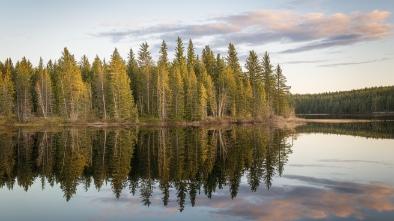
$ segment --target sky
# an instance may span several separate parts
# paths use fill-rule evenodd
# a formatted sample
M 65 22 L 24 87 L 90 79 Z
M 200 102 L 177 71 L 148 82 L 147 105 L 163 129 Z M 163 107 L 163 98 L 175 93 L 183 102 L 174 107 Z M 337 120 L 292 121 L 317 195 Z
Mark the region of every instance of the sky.
M 242 67 L 250 51 L 254 50 L 261 60 L 266 50 L 269 54 L 273 65 L 280 64 L 292 93 L 313 93 L 341 91 L 370 87 L 394 85 L 394 2 L 390 0 L 264 0 L 214 0 L 185 1 L 177 0 L 146 0 L 142 1 L 124 0 L 106 0 L 84 1 L 74 0 L 62 1 L 40 0 L 0 0 L 0 62 L 10 57 L 14 63 L 26 56 L 36 67 L 41 57 L 46 62 L 60 58 L 65 46 L 79 60 L 85 54 L 91 62 L 96 55 L 103 59 L 109 60 L 114 49 L 118 49 L 125 61 L 131 48 L 137 54 L 141 44 L 147 42 L 155 62 L 163 39 L 168 44 L 170 58 L 173 57 L 177 36 L 181 38 L 186 49 L 189 39 L 192 40 L 197 54 L 201 54 L 202 48 L 208 44 L 215 54 L 227 55 L 228 43 L 234 43 Z

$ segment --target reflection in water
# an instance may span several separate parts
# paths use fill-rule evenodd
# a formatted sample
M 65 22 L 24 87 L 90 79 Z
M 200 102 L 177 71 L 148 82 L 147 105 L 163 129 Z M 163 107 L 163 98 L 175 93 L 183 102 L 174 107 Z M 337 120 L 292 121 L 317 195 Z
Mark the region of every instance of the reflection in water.
M 316 133 L 333 134 L 337 134 L 357 136 L 369 138 L 390 139 L 394 139 L 394 122 L 390 121 L 384 122 L 375 122 L 353 123 L 310 123 L 297 127 L 296 130 L 299 133 Z
M 255 220 L 275 220 L 326 219 L 335 220 L 334 217 L 339 217 L 341 221 L 346 218 L 351 218 L 373 220 L 381 220 L 368 213 L 374 210 L 378 212 L 394 211 L 393 197 L 394 199 L 394 191 L 393 187 L 380 184 L 363 184 L 352 182 L 346 182 L 328 179 L 319 179 L 311 177 L 294 175 L 286 175 L 282 177 L 294 181 L 300 181 L 309 185 L 305 186 L 292 186 L 289 190 L 289 187 L 274 187 L 269 191 L 259 192 L 259 195 L 255 195 L 252 202 L 246 200 L 241 202 L 234 203 L 229 207 L 223 208 L 217 212 L 222 215 L 226 215 Z M 211 200 L 213 201 L 207 202 L 211 208 L 220 208 L 223 202 L 226 198 Z
M 42 189 L 48 184 L 52 186 L 58 184 L 63 191 L 65 199 L 69 201 L 77 191 L 77 187 L 88 190 L 92 184 L 98 191 L 106 183 L 110 184 L 115 197 L 120 198 L 123 190 L 127 188 L 133 195 L 139 193 L 143 205 L 150 207 L 154 188 L 159 188 L 162 194 L 162 202 L 165 207 L 170 201 L 170 190 L 175 189 L 180 212 L 184 210 L 187 198 L 194 207 L 197 194 L 204 193 L 208 198 L 212 198 L 214 192 L 219 189 L 228 188 L 231 198 L 235 198 L 239 190 L 242 176 L 246 175 L 250 190 L 256 191 L 262 183 L 270 189 L 274 174 L 281 175 L 288 160 L 288 156 L 292 151 L 289 139 L 290 134 L 281 130 L 270 130 L 259 127 L 238 127 L 230 129 L 211 129 L 195 127 L 174 128 L 114 129 L 70 129 L 52 132 L 32 132 L 21 130 L 10 132 L 1 132 L 0 147 L 0 187 L 6 187 L 11 190 L 16 183 L 28 191 L 36 179 L 41 179 Z

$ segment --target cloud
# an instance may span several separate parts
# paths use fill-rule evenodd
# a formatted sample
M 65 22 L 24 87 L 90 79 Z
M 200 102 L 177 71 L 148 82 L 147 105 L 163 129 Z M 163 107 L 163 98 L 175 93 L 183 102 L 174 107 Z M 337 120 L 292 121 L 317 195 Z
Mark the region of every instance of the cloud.
M 300 64 L 309 63 L 307 64 L 313 63 L 317 63 L 326 62 L 326 60 L 299 60 L 297 61 L 293 61 L 281 62 L 281 64 Z
M 149 24 L 145 24 L 125 26 L 119 28 L 118 25 L 112 26 L 102 26 L 102 28 L 108 29 L 112 27 L 112 30 L 107 30 L 91 34 L 93 36 L 101 38 L 108 38 L 115 42 L 126 40 L 136 40 L 149 41 L 153 39 L 175 40 L 178 35 L 184 39 L 191 39 L 207 44 L 205 39 L 209 39 L 209 44 L 219 47 L 225 46 L 230 42 L 237 45 L 248 45 L 252 46 L 270 43 L 279 43 L 283 44 L 292 43 L 298 43 L 297 47 L 282 51 L 282 53 L 294 53 L 312 50 L 342 46 L 355 44 L 360 42 L 381 40 L 392 33 L 393 24 L 386 23 L 391 12 L 377 10 L 367 13 L 353 12 L 349 14 L 338 13 L 330 15 L 319 13 L 314 13 L 302 14 L 289 11 L 263 10 L 257 10 L 237 14 L 214 17 L 191 24 L 176 23 L 172 22 Z
M 392 58 L 380 58 L 382 59 L 377 59 L 365 61 L 357 62 L 348 62 L 336 63 L 321 65 L 317 65 L 317 67 L 330 67 L 347 66 L 363 64 L 372 63 L 380 62 L 388 60 L 392 60 Z
M 290 10 L 300 6 L 306 5 L 310 7 L 313 6 L 317 6 L 322 2 L 326 0 L 291 0 L 293 1 L 285 2 L 278 7 Z

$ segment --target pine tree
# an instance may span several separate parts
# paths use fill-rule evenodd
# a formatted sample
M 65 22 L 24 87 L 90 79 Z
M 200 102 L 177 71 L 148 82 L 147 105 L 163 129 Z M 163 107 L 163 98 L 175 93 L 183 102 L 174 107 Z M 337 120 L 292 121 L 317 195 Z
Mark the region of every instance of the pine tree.
M 247 114 L 245 108 L 246 107 L 244 102 L 242 102 L 245 98 L 245 87 L 243 79 L 244 79 L 244 75 L 242 71 L 242 69 L 237 56 L 237 53 L 233 44 L 229 43 L 228 51 L 228 55 L 226 59 L 227 65 L 228 68 L 232 71 L 234 80 L 235 80 L 236 88 L 232 96 L 233 97 L 232 102 L 233 109 L 232 114 L 239 117 L 248 115 Z
M 274 108 L 276 116 L 277 115 L 281 115 L 285 114 L 288 110 L 288 105 L 287 96 L 288 96 L 290 92 L 289 91 L 290 87 L 286 85 L 287 79 L 286 81 L 286 77 L 282 74 L 282 70 L 279 64 L 278 64 L 276 68 L 274 76 L 275 80 L 275 88 L 274 86 L 275 92 L 275 97 L 274 101 L 275 105 Z
M 111 97 L 113 101 L 112 113 L 109 113 L 117 119 L 130 119 L 136 121 L 137 119 L 137 111 L 135 107 L 134 101 L 130 87 L 130 80 L 126 72 L 126 68 L 125 61 L 121 57 L 118 52 L 116 47 L 111 57 L 110 63 L 108 67 L 108 73 L 110 80 L 109 85 L 110 89 Z
M 13 113 L 13 99 L 15 91 L 15 89 L 14 84 L 11 79 L 11 74 L 13 70 L 13 67 L 11 59 L 7 59 L 4 65 L 4 71 L 0 78 L 0 104 L 1 102 L 0 109 L 0 114 L 4 116 L 11 117 Z
M 263 87 L 261 74 L 262 68 L 259 61 L 258 62 L 258 57 L 256 53 L 254 51 L 250 51 L 249 56 L 246 61 L 245 68 L 247 69 L 252 89 L 253 99 L 252 117 L 255 119 L 262 117 L 262 111 L 264 103 L 265 98 L 264 87 Z
M 146 42 L 141 44 L 139 53 L 138 61 L 139 67 L 141 71 L 139 76 L 140 82 L 143 86 L 139 92 L 138 91 L 139 96 L 140 94 L 138 104 L 142 105 L 141 110 L 141 114 L 146 114 L 151 115 L 154 113 L 151 107 L 152 106 L 153 94 L 152 92 L 154 88 L 153 89 L 152 81 L 153 63 L 151 55 L 148 49 L 150 47 L 149 46 Z
M 169 82 L 171 94 L 171 100 L 170 111 L 171 119 L 180 120 L 182 120 L 184 116 L 184 88 L 183 79 L 180 70 L 177 66 L 173 65 L 170 72 L 169 77 Z
M 275 81 L 273 67 L 271 64 L 270 59 L 268 52 L 265 52 L 262 62 L 262 77 L 266 96 L 269 107 L 272 107 L 274 102 L 274 87 Z
M 130 79 L 130 88 L 133 92 L 134 102 L 135 100 L 137 105 L 138 103 L 139 95 L 140 91 L 142 91 L 141 87 L 143 86 L 141 82 L 140 76 L 140 72 L 137 61 L 135 57 L 134 53 L 132 49 L 131 48 L 128 55 L 127 68 L 127 73 Z
M 63 109 L 62 106 L 64 107 L 64 115 L 71 120 L 74 121 L 78 120 L 83 114 L 86 114 L 86 106 L 88 106 L 88 100 L 87 89 L 86 85 L 83 81 L 81 72 L 74 57 L 74 55 L 70 54 L 67 48 L 64 48 L 62 55 L 58 62 L 58 70 L 56 70 L 58 76 L 56 84 L 55 84 L 58 88 L 60 97 L 58 105 L 59 105 L 58 109 Z
M 202 59 L 206 70 L 208 75 L 210 75 L 214 83 L 215 82 L 216 84 L 218 77 L 215 72 L 216 66 L 216 60 L 213 52 L 208 45 L 202 50 Z
M 167 119 L 168 115 L 168 109 L 170 101 L 169 75 L 169 64 L 167 50 L 167 46 L 164 40 L 163 40 L 160 51 L 160 55 L 158 63 L 158 70 L 157 85 L 158 103 L 158 107 L 159 117 L 162 121 Z
M 34 71 L 33 67 L 29 60 L 23 57 L 21 62 L 17 62 L 16 67 L 16 72 L 14 76 L 14 81 L 16 92 L 16 111 L 19 122 L 24 122 L 28 116 L 32 114 L 32 109 L 33 107 L 31 93 L 31 82 Z
M 82 80 L 86 83 L 89 96 L 89 109 L 92 110 L 93 108 L 93 102 L 92 104 L 93 98 L 93 93 L 94 93 L 93 89 L 94 79 L 93 74 L 91 70 L 91 66 L 89 61 L 86 55 L 83 55 L 79 64 L 81 71 L 82 76 Z
M 187 58 L 187 72 L 184 77 L 185 105 L 185 118 L 188 120 L 195 120 L 199 117 L 197 117 L 198 93 L 198 84 L 194 69 L 195 57 L 194 47 L 192 42 L 193 41 L 189 40 Z
M 93 108 L 98 117 L 105 120 L 107 119 L 107 111 L 106 102 L 107 104 L 106 98 L 107 100 L 108 87 L 107 80 L 109 80 L 108 77 L 107 73 L 99 57 L 96 55 L 95 59 L 92 65 L 92 71 L 94 78 L 94 91 L 95 91 L 93 104 Z

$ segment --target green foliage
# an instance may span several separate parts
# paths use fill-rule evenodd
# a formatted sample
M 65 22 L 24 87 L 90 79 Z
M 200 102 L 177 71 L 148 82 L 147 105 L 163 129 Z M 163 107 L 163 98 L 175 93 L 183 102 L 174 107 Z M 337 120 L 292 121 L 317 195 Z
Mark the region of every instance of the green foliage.
M 57 68 L 55 70 L 57 78 L 54 84 L 57 92 L 58 110 L 61 110 L 61 114 L 72 121 L 75 121 L 86 114 L 89 107 L 88 100 L 88 93 L 86 85 L 83 81 L 81 71 L 76 62 L 74 55 L 70 54 L 67 48 L 64 48 L 62 55 L 58 62 Z
M 158 113 L 160 120 L 166 120 L 168 117 L 169 112 L 168 110 L 170 106 L 171 96 L 170 92 L 169 79 L 169 64 L 167 50 L 167 46 L 165 42 L 166 41 L 163 41 L 161 47 L 160 53 L 160 57 L 158 63 L 157 89 L 158 105 Z
M 292 98 L 295 103 L 295 110 L 296 114 L 370 114 L 376 112 L 394 112 L 394 86 L 387 87 L 375 87 L 356 90 L 340 92 L 333 92 L 317 94 L 306 94 L 302 95 L 298 94 L 292 96 Z
M 264 85 L 265 91 L 269 105 L 273 105 L 274 101 L 275 87 L 274 89 L 275 82 L 275 78 L 273 68 L 272 70 L 273 66 L 271 65 L 270 58 L 268 52 L 265 52 L 262 62 L 262 77 Z
M 110 63 L 108 67 L 108 85 L 110 97 L 107 108 L 109 114 L 116 119 L 125 119 L 135 121 L 137 120 L 137 111 L 135 107 L 134 100 L 130 86 L 130 80 L 126 72 L 126 66 L 124 61 L 121 57 L 115 48 Z
M 14 98 L 15 88 L 14 84 L 11 79 L 11 74 L 13 70 L 13 66 L 11 61 L 12 60 L 8 59 L 5 63 L 4 72 L 1 76 L 0 79 L 0 104 L 1 102 L 0 109 L 0 114 L 4 116 L 11 117 L 13 113 L 13 104 Z
M 290 93 L 289 91 L 290 87 L 286 85 L 287 79 L 286 81 L 286 77 L 282 74 L 282 70 L 279 64 L 278 64 L 275 71 L 274 76 L 274 93 L 271 95 L 274 97 L 274 101 L 273 107 L 276 115 L 282 115 L 288 116 L 290 111 L 290 109 L 288 99 Z
M 253 101 L 252 115 L 254 119 L 260 119 L 263 117 L 263 113 L 265 102 L 265 93 L 263 83 L 263 79 L 261 74 L 262 72 L 262 67 L 259 61 L 258 62 L 258 57 L 256 53 L 254 51 L 250 51 L 249 56 L 246 61 L 245 67 L 247 71 L 252 89 L 253 99 L 252 103 Z
M 78 63 L 70 52 L 65 47 L 59 60 L 49 60 L 46 67 L 41 58 L 38 67 L 34 68 L 30 62 L 25 58 L 17 62 L 15 70 L 10 59 L 0 64 L 1 75 L 0 80 L 1 89 L 0 94 L 0 115 L 6 116 L 10 119 L 15 115 L 20 122 L 32 117 L 59 117 L 68 122 L 90 122 L 100 120 L 107 121 L 111 120 L 133 122 L 138 121 L 138 116 L 156 122 L 171 120 L 176 121 L 192 121 L 210 119 L 218 120 L 225 119 L 246 119 L 263 120 L 271 108 L 278 115 L 285 115 L 291 112 L 291 107 L 288 100 L 289 88 L 286 84 L 286 78 L 282 75 L 282 71 L 273 72 L 268 53 L 266 51 L 262 64 L 255 52 L 251 51 L 245 65 L 246 73 L 242 69 L 234 45 L 230 43 L 228 47 L 228 55 L 224 57 L 213 52 L 208 45 L 203 48 L 201 58 L 195 51 L 193 43 L 190 38 L 186 52 L 182 39 L 178 36 L 176 43 L 174 60 L 170 63 L 166 41 L 162 42 L 158 61 L 154 62 L 147 43 L 143 42 L 140 46 L 137 59 L 132 49 L 130 49 L 127 62 L 123 60 L 116 48 L 109 63 L 101 60 L 97 55 L 92 64 L 84 54 Z
M 34 73 L 34 70 L 32 64 L 24 56 L 21 61 L 22 62 L 17 62 L 16 67 L 16 71 L 13 79 L 15 87 L 16 95 L 16 110 L 18 121 L 22 122 L 31 114 L 33 106 L 32 102 L 32 98 L 31 94 L 32 88 L 31 80 Z
M 138 76 L 136 80 L 138 80 L 141 87 L 138 93 L 139 97 L 137 99 L 137 103 L 140 107 L 140 114 L 153 115 L 155 112 L 152 107 L 153 99 L 153 92 L 155 88 L 155 81 L 153 81 L 153 63 L 151 55 L 149 51 L 149 45 L 145 42 L 140 45 L 140 49 L 138 53 L 139 57 L 138 58 L 138 63 L 140 71 Z

